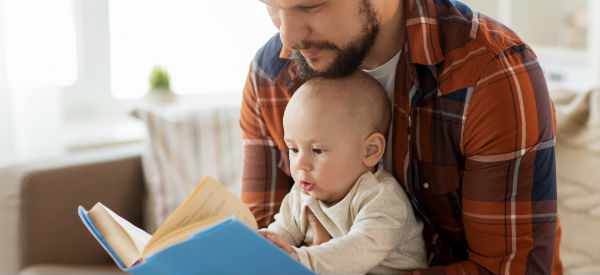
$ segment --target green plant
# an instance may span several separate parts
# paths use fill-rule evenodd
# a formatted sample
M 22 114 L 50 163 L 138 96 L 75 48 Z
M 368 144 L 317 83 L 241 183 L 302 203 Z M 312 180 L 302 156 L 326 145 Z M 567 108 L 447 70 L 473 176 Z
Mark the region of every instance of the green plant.
M 170 78 L 167 72 L 163 67 L 159 66 L 155 66 L 152 71 L 149 78 L 150 86 L 152 90 L 169 90 L 170 84 Z

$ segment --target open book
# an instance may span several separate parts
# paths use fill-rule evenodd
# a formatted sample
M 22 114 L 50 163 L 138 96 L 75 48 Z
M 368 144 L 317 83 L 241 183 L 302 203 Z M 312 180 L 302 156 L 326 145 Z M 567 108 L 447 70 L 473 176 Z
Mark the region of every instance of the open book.
M 132 274 L 315 274 L 307 268 L 257 233 L 257 224 L 251 212 L 239 199 L 223 186 L 209 177 L 205 177 L 190 195 L 155 233 L 151 235 L 122 218 L 101 203 L 97 203 L 88 211 L 80 205 L 78 211 L 83 223 L 109 254 L 121 269 Z

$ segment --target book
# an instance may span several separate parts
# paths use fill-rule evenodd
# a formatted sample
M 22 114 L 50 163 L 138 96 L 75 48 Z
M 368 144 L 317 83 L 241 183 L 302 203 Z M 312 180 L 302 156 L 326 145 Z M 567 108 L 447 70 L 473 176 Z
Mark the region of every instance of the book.
M 130 223 L 99 202 L 88 211 L 82 206 L 78 206 L 78 213 L 85 226 L 121 269 L 131 274 L 249 274 L 316 274 L 301 263 L 257 233 L 257 224 L 252 214 L 243 202 L 222 185 L 209 177 L 204 177 L 191 194 L 152 235 Z

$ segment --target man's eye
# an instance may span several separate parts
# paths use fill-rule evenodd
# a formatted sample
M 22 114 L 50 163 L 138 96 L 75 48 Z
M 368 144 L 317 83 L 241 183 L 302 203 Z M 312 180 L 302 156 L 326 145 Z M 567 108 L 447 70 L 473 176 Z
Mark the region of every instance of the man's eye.
M 320 154 L 324 152 L 324 151 L 323 149 L 319 149 L 315 148 L 316 149 L 312 149 L 313 153 L 318 154 Z
M 299 7 L 299 9 L 305 12 L 314 12 L 320 10 L 318 9 L 324 7 L 324 4 L 314 4 L 316 5 L 305 6 Z

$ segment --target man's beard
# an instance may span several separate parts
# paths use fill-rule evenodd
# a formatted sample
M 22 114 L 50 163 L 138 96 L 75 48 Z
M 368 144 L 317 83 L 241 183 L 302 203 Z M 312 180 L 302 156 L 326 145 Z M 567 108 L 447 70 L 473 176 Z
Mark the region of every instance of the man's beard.
M 292 57 L 299 77 L 304 80 L 308 80 L 316 77 L 335 78 L 349 75 L 357 70 L 366 56 L 373 46 L 379 30 L 379 23 L 375 13 L 368 0 L 364 0 L 360 12 L 365 14 L 365 21 L 360 34 L 356 37 L 343 49 L 341 49 L 335 45 L 327 41 L 304 41 L 293 48 Z M 317 71 L 310 66 L 305 57 L 298 51 L 301 49 L 310 49 L 333 50 L 337 53 L 330 65 L 323 71 Z

